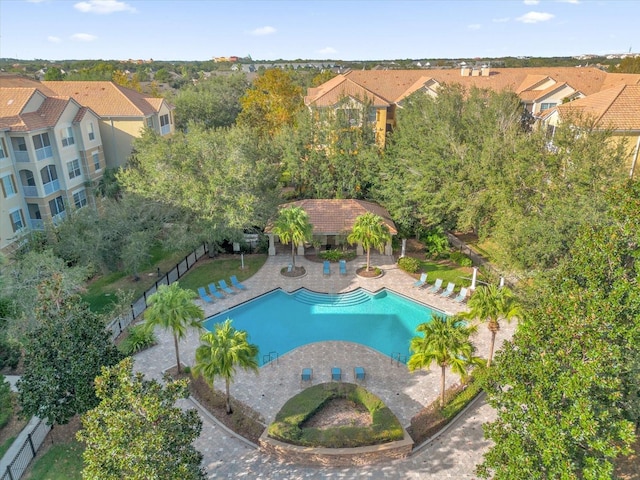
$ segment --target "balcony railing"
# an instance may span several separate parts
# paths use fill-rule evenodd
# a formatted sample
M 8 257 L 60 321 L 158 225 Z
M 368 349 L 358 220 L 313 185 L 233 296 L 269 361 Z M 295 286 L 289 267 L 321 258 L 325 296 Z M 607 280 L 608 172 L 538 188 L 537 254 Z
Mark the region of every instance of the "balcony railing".
M 44 230 L 44 221 L 40 219 L 29 219 L 30 224 L 30 228 L 33 230 Z
M 23 188 L 24 196 L 27 197 L 38 197 L 38 193 L 37 188 L 36 186 L 27 186 L 23 185 L 22 188 Z
M 166 135 L 170 133 L 171 128 L 169 124 L 166 125 L 162 126 L 161 125 L 160 131 L 161 129 L 161 135 Z
M 66 215 L 66 211 L 63 211 L 52 217 L 52 221 L 54 225 L 57 225 L 65 219 Z
M 17 150 L 19 151 L 14 151 L 14 155 L 16 160 L 16 162 L 22 162 L 27 163 L 31 160 L 30 159 L 28 151 L 21 151 Z
M 37 159 L 39 161 L 49 158 L 53 157 L 52 147 L 51 146 L 48 146 L 35 150 Z
M 55 180 L 48 183 L 45 183 L 44 186 L 45 195 L 47 195 L 51 194 L 60 190 L 60 185 L 59 180 Z

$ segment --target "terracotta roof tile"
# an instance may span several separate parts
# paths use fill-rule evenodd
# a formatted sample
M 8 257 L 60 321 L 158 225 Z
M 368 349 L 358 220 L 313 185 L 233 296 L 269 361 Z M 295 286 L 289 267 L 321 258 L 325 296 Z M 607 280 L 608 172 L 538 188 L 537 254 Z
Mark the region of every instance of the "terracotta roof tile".
M 531 75 L 531 74 L 526 76 L 526 77 L 520 85 L 515 91 L 517 94 L 521 94 L 523 92 L 528 90 L 532 90 L 538 85 L 548 79 L 549 79 L 549 75 Z
M 27 104 L 30 99 L 36 94 L 36 88 L 19 88 L 11 87 L 7 88 L 3 87 L 0 90 L 0 104 L 2 117 L 9 116 L 14 116 L 20 114 Z
M 382 98 L 359 85 L 348 79 L 342 78 L 340 82 L 335 82 L 333 86 L 327 86 L 321 89 L 313 89 L 317 92 L 315 96 L 308 95 L 305 99 L 305 102 L 308 106 L 311 102 L 316 106 L 331 106 L 336 104 L 346 97 L 350 97 L 361 100 L 365 99 L 370 102 L 374 106 L 382 106 L 386 107 L 390 104 Z

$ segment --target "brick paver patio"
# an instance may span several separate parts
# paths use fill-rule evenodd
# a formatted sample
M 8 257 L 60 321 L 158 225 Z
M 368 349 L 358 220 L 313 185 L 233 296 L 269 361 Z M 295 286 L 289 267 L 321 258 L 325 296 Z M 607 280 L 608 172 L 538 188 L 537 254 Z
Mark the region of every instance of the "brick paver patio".
M 429 445 L 405 459 L 382 465 L 347 468 L 310 467 L 283 464 L 228 433 L 203 412 L 204 428 L 195 446 L 204 454 L 204 462 L 210 478 L 272 478 L 295 479 L 321 476 L 331 478 L 406 478 L 410 479 L 475 478 L 473 471 L 489 444 L 483 439 L 481 424 L 494 418 L 495 412 L 481 401 L 445 433 Z M 303 367 L 314 368 L 313 384 L 329 381 L 331 366 L 341 366 L 345 382 L 354 381 L 353 368 L 360 365 L 366 369 L 365 387 L 380 397 L 398 417 L 403 425 L 408 426 L 412 416 L 437 397 L 439 390 L 439 366 L 427 371 L 409 373 L 405 365 L 394 362 L 389 357 L 362 345 L 344 342 L 320 342 L 303 346 L 279 357 L 278 361 L 262 366 L 258 374 L 238 371 L 230 390 L 233 396 L 258 411 L 269 424 L 281 407 L 289 398 L 308 386 L 301 383 L 300 374 Z M 298 257 L 296 263 L 305 267 L 307 275 L 301 278 L 288 278 L 280 275 L 280 269 L 290 263 L 290 256 L 279 255 L 269 258 L 260 271 L 244 283 L 249 289 L 211 304 L 203 305 L 207 317 L 226 310 L 240 303 L 278 287 L 290 292 L 304 286 L 315 291 L 331 293 L 346 292 L 362 287 L 372 291 L 385 287 L 449 313 L 456 313 L 466 306 L 413 287 L 415 279 L 397 268 L 392 257 L 372 256 L 372 263 L 384 268 L 384 276 L 378 279 L 361 279 L 353 273 L 362 262 L 361 258 L 348 263 L 348 275 L 338 275 L 338 264 L 332 264 L 332 275 L 324 276 L 321 265 Z M 158 330 L 158 345 L 137 355 L 134 367 L 149 377 L 160 378 L 163 371 L 176 364 L 171 333 Z M 180 343 L 181 361 L 188 365 L 193 365 L 198 341 L 198 332 L 190 331 L 186 339 Z M 490 336 L 486 327 L 482 324 L 474 341 L 480 355 L 487 356 Z M 512 335 L 515 325 L 503 324 L 496 345 Z M 458 382 L 457 376 L 447 373 L 447 386 Z M 190 401 L 184 401 L 185 407 L 194 407 Z

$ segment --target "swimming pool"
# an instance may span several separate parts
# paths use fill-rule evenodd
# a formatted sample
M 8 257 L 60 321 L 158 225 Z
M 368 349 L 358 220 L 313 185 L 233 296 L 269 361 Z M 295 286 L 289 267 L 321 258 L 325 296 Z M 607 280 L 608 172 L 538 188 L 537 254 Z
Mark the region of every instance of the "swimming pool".
M 391 357 L 406 362 L 409 354 L 409 341 L 416 333 L 416 325 L 430 320 L 432 313 L 445 314 L 439 310 L 433 309 L 385 289 L 373 294 L 363 289 L 341 294 L 322 294 L 303 289 L 290 293 L 278 289 L 209 318 L 204 323 L 206 330 L 212 330 L 215 324 L 231 318 L 234 328 L 248 331 L 250 342 L 258 345 L 260 351 L 259 356 L 263 363 L 298 347 L 306 344 L 323 341 L 345 341 L 363 344 Z

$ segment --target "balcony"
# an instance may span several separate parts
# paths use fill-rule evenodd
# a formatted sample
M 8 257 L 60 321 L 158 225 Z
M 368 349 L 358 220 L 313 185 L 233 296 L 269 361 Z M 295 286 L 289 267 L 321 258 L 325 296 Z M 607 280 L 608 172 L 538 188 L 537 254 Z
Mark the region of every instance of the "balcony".
M 160 127 L 161 133 L 162 136 L 169 134 L 171 130 L 171 126 L 168 124 Z
M 54 180 L 52 181 L 44 184 L 44 187 L 45 195 L 49 195 L 60 190 L 60 185 L 59 180 Z
M 44 221 L 40 219 L 29 219 L 30 224 L 30 228 L 33 230 L 44 230 Z
M 35 150 L 37 159 L 39 161 L 49 158 L 53 157 L 52 147 L 50 146 L 45 146 L 45 147 L 38 149 Z
M 39 197 L 38 193 L 37 188 L 36 186 L 28 186 L 22 185 L 23 192 L 25 197 Z
M 66 215 L 66 211 L 63 211 L 58 214 L 53 216 L 52 219 L 52 221 L 54 225 L 58 225 L 60 223 L 65 219 Z
M 26 163 L 30 162 L 30 159 L 28 151 L 22 151 L 18 150 L 13 152 L 16 162 L 21 162 Z

